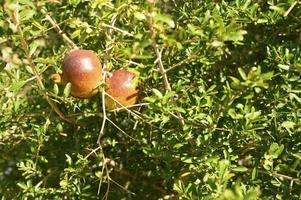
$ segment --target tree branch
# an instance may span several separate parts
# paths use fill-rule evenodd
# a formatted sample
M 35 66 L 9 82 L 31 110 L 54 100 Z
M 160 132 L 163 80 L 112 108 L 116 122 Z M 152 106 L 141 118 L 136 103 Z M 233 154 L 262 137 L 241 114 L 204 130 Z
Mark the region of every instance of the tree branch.
M 296 183 L 301 184 L 301 180 L 297 178 L 292 177 L 287 175 L 281 174 L 274 172 L 268 172 L 264 170 L 260 169 L 258 169 L 258 173 L 259 172 L 263 174 L 269 175 L 273 177 L 283 178 L 284 179 L 296 182 Z
M 162 61 L 162 55 L 160 51 L 159 50 L 158 46 L 156 42 L 156 30 L 154 26 L 153 20 L 153 16 L 152 8 L 149 13 L 147 15 L 148 23 L 151 33 L 152 44 L 152 48 L 154 49 L 157 59 L 156 61 L 158 62 L 159 70 L 161 74 L 163 77 L 163 79 L 166 91 L 171 91 L 170 83 L 169 83 L 167 75 L 164 67 Z
M 103 75 L 102 85 L 102 92 L 101 90 L 102 96 L 102 111 L 103 115 L 101 125 L 101 127 L 97 141 L 97 142 L 100 146 L 100 141 L 104 134 L 105 124 L 106 126 L 106 121 L 108 120 L 106 112 L 105 97 L 106 94 L 104 84 L 105 86 L 106 81 L 107 71 L 107 66 L 109 58 L 109 51 L 111 48 L 111 44 L 107 42 L 105 50 L 105 53 L 104 58 L 102 71 Z M 108 39 L 111 43 L 112 38 L 113 28 L 116 21 L 117 14 L 114 14 L 112 17 L 111 21 L 109 26 L 110 26 L 108 33 Z

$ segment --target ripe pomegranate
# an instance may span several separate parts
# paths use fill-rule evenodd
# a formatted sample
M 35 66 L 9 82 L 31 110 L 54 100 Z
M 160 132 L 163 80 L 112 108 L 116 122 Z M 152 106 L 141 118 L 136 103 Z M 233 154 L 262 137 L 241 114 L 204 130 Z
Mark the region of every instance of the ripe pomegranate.
M 120 70 L 113 71 L 111 75 L 111 76 L 106 79 L 106 83 L 107 87 L 106 92 L 109 95 L 106 95 L 105 103 L 109 110 L 111 110 L 123 107 L 120 105 L 127 106 L 133 105 L 137 102 L 139 93 L 139 89 L 137 88 L 138 82 L 138 80 L 136 74 L 131 72 L 124 69 L 118 69 Z
M 102 66 L 98 58 L 96 53 L 90 50 L 78 49 L 80 50 L 74 50 L 66 54 L 63 60 L 62 67 L 62 74 L 53 74 L 51 77 L 55 82 L 61 84 L 65 84 L 69 82 L 71 83 L 71 95 L 75 97 L 82 98 L 89 98 L 97 93 L 97 88 L 100 84 L 102 80 Z

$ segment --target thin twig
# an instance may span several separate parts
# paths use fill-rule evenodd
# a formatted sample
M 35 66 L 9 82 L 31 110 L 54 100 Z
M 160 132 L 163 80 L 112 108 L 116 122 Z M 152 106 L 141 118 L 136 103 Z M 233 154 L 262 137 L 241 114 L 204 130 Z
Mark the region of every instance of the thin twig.
M 128 105 L 130 106 L 119 107 L 115 109 L 111 110 L 111 112 L 118 112 L 122 110 L 124 110 L 124 108 L 128 108 L 126 109 L 137 107 L 147 106 L 150 104 L 148 103 L 138 103 L 140 104 Z
M 124 131 L 112 121 L 108 118 L 107 117 L 107 121 L 108 121 L 114 126 L 121 132 L 125 135 L 133 140 L 140 142 L 143 142 L 131 136 Z
M 42 142 L 40 141 L 38 141 L 38 147 L 36 149 L 35 160 L 34 165 L 35 163 L 35 167 L 36 167 L 38 163 L 38 159 L 40 154 L 40 151 L 42 146 Z M 43 133 L 45 133 L 47 130 L 50 124 L 50 121 L 47 119 L 44 125 L 43 129 Z
M 58 32 L 62 37 L 72 48 L 73 49 L 78 49 L 77 45 L 64 33 L 56 22 L 52 19 L 50 15 L 49 15 L 43 10 L 40 11 L 44 12 L 42 13 L 46 15 L 45 18 L 47 20 L 51 23 L 52 26 L 56 28 Z
M 109 176 L 110 177 L 108 177 L 110 181 L 111 181 L 116 185 L 122 189 L 126 192 L 132 195 L 137 195 L 135 193 L 130 191 L 120 184 L 114 180 Z
M 104 174 L 104 170 L 106 170 L 107 174 L 108 177 L 109 173 L 107 167 L 107 163 L 105 162 L 106 158 L 103 152 L 103 150 L 100 144 L 99 147 L 100 148 L 102 153 L 103 163 L 101 174 L 102 175 Z M 102 177 L 104 176 L 100 177 L 98 188 L 97 194 L 99 195 L 100 194 L 100 190 L 102 183 Z M 107 190 L 106 194 L 108 194 L 108 192 L 109 184 Z
M 127 62 L 134 65 L 139 66 L 141 66 L 143 64 L 135 62 L 131 60 L 126 60 L 126 62 Z
M 164 71 L 166 72 L 166 73 L 175 68 L 182 65 L 183 64 L 190 61 L 191 60 L 195 59 L 193 58 L 197 58 L 200 56 L 198 55 L 192 55 L 190 56 L 189 56 L 183 60 L 173 65 Z
M 159 128 L 155 126 L 141 117 L 141 116 L 129 109 L 130 108 L 123 105 L 116 99 L 112 96 L 110 94 L 106 93 L 107 96 L 111 98 L 114 102 L 120 106 L 121 107 L 117 109 L 120 109 L 117 111 L 124 110 L 125 110 L 130 114 L 140 119 L 148 124 L 152 127 L 159 129 Z M 114 111 L 113 109 L 112 111 Z
M 103 115 L 102 118 L 101 127 L 97 141 L 97 142 L 100 146 L 100 141 L 104 134 L 105 125 L 108 118 L 107 119 L 105 100 L 105 94 L 106 96 L 105 88 L 103 85 L 105 85 L 106 81 L 107 71 L 107 66 L 109 58 L 109 51 L 112 47 L 111 44 L 107 43 L 106 45 L 104 58 L 102 72 L 103 72 L 102 88 L 102 111 Z M 116 21 L 117 14 L 113 15 L 111 20 L 110 25 L 111 26 L 113 27 Z M 113 29 L 111 28 L 109 28 L 108 35 L 108 39 L 111 43 L 112 37 Z
M 287 175 L 281 174 L 274 172 L 268 172 L 264 170 L 258 169 L 258 172 L 269 175 L 271 176 L 285 179 L 296 182 L 296 183 L 301 184 L 301 180 L 297 178 L 292 177 Z
M 9 40 L 7 38 L 3 38 L 0 40 L 0 44 L 7 42 Z
M 155 5 L 155 1 L 152 3 L 151 4 L 150 9 L 146 16 L 147 16 L 147 19 L 151 34 L 152 46 L 152 47 L 154 50 L 157 58 L 155 62 L 159 63 L 158 64 L 159 70 L 163 78 L 163 80 L 166 92 L 170 92 L 171 91 L 171 87 L 169 82 L 168 79 L 166 71 L 163 65 L 162 58 L 162 51 L 159 50 L 156 40 L 156 34 L 157 36 L 156 30 L 154 24 L 153 17 L 154 11 L 153 13 L 153 8 Z M 182 126 L 185 124 L 184 118 L 182 116 L 180 112 L 177 112 L 177 117 L 179 121 Z M 175 104 L 174 102 L 173 104 Z
M 108 181 L 108 185 L 106 193 L 104 197 L 103 198 L 103 199 L 107 199 L 108 194 L 109 192 L 110 182 L 112 182 L 117 185 L 117 186 L 121 188 L 128 193 L 133 195 L 137 195 L 136 194 L 130 191 L 120 184 L 111 178 L 109 173 L 108 164 L 109 163 L 113 162 L 112 161 L 111 159 L 106 158 L 103 152 L 103 150 L 101 146 L 99 148 L 101 149 L 103 161 L 103 165 L 101 174 L 105 173 L 104 172 L 105 169 L 106 171 L 106 177 Z M 100 190 L 102 183 L 102 179 L 100 179 L 100 182 L 98 188 L 98 195 L 100 194 Z M 113 166 L 115 165 L 110 164 Z
M 100 148 L 101 150 L 101 146 L 96 147 L 98 148 L 92 149 L 92 150 L 84 159 L 86 160 L 88 158 L 93 154 L 97 154 L 96 153 Z
M 151 32 L 152 46 L 155 52 L 157 58 L 156 61 L 158 62 L 159 70 L 161 74 L 163 77 L 163 79 L 166 91 L 171 91 L 170 82 L 169 84 L 168 78 L 163 65 L 162 60 L 162 56 L 160 51 L 156 42 L 156 30 L 153 23 L 153 14 L 151 11 L 147 16 L 149 27 Z
M 124 34 L 124 35 L 133 37 L 135 36 L 127 31 L 121 29 L 114 26 L 109 25 L 105 24 L 102 24 L 102 26 L 112 29 L 115 29 L 113 30 L 118 31 Z
M 288 10 L 283 14 L 284 18 L 285 16 L 286 18 L 293 9 L 296 5 L 298 1 L 296 1 L 293 3 L 292 4 Z

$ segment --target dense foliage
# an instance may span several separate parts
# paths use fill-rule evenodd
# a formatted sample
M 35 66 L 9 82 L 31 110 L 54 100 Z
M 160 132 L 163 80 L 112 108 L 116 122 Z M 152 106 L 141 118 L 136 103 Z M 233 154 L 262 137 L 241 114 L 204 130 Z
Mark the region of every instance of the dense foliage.
M 156 0 L 143 1 L 127 0 L 71 0 L 67 1 L 45 0 L 3 0 L 0 9 L 0 154 L 0 196 L 4 199 L 220 199 L 300 199 L 301 193 L 301 55 L 301 3 L 293 0 L 238 0 L 234 1 L 218 0 L 214 1 Z M 90 99 L 78 99 L 70 96 L 70 84 L 65 87 L 54 84 L 48 77 L 53 73 L 60 72 L 62 57 L 75 46 L 96 51 L 107 70 L 126 68 L 139 72 L 141 93 L 139 105 L 120 111 L 109 112 L 103 108 L 104 84 L 99 87 L 99 94 Z

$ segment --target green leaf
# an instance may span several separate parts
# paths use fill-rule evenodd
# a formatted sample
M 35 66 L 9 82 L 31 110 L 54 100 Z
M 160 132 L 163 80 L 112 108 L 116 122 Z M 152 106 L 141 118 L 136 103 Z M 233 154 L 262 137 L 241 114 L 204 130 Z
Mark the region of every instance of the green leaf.
M 23 10 L 19 13 L 20 17 L 21 20 L 23 21 L 31 19 L 35 14 L 36 13 L 35 10 L 31 9 L 25 9 Z
M 13 83 L 12 84 L 9 88 L 10 91 L 15 92 L 22 88 L 26 83 L 27 82 L 20 80 L 22 81 L 18 81 Z
M 243 118 L 243 115 L 241 114 L 236 113 L 235 109 L 231 108 L 228 110 L 228 114 L 229 114 L 231 118 L 235 119 L 239 119 Z
M 50 58 L 46 58 L 38 57 L 39 58 L 35 58 L 34 61 L 35 63 L 46 64 L 50 64 L 55 65 L 55 64 L 54 60 Z
M 68 0 L 70 4 L 74 5 L 75 6 L 76 6 L 82 1 L 80 0 Z
M 224 46 L 224 42 L 218 41 L 219 40 L 215 40 L 210 44 L 214 47 L 220 47 Z
M 299 103 L 301 103 L 301 98 L 294 93 L 289 93 L 289 96 L 291 100 L 295 100 Z
M 26 104 L 26 99 L 18 99 L 20 100 L 16 100 L 14 103 L 14 111 L 17 113 L 19 110 L 22 104 L 23 105 L 25 102 Z
M 174 145 L 173 148 L 178 149 L 179 149 L 183 146 L 185 145 L 181 143 L 178 143 Z
M 27 71 L 28 72 L 31 74 L 34 74 L 32 68 L 30 66 L 26 65 L 25 68 Z
M 31 57 L 35 52 L 37 49 L 39 45 L 37 42 L 32 42 L 29 46 L 30 52 Z
M 247 168 L 243 166 L 239 166 L 231 169 L 236 172 L 244 172 L 248 171 L 248 168 Z
M 133 73 L 135 76 L 133 80 L 132 81 L 132 85 L 134 88 L 138 87 L 140 80 L 140 72 L 135 68 L 127 68 L 128 71 Z
M 228 77 L 233 81 L 232 83 L 234 87 L 236 87 L 240 86 L 240 80 L 232 76 Z
M 258 172 L 257 167 L 254 167 L 252 171 L 252 175 L 251 179 L 253 180 L 257 180 L 256 179 L 258 175 Z
M 244 116 L 247 118 L 251 120 L 255 120 L 260 117 L 261 113 L 261 111 L 259 111 L 253 112 L 255 111 L 248 113 Z
M 204 36 L 204 31 L 199 27 L 195 26 L 192 24 L 188 24 L 187 26 L 188 30 L 192 33 L 191 34 L 195 35 Z M 215 46 L 215 44 L 218 46 L 222 46 L 219 42 L 220 41 L 213 41 L 212 44 L 212 46 Z M 222 41 L 221 43 L 223 44 Z M 217 44 L 218 42 L 218 45 Z
M 269 8 L 272 10 L 276 11 L 280 13 L 283 13 L 284 12 L 284 8 L 274 5 L 271 5 Z
M 156 98 L 152 97 L 145 97 L 144 100 L 148 102 L 152 103 L 156 102 Z
M 274 72 L 269 72 L 261 74 L 260 78 L 263 80 L 271 80 L 273 78 L 274 74 Z
M 66 163 L 67 161 L 68 165 L 72 165 L 72 158 L 67 154 L 65 154 L 66 158 Z
M 58 95 L 59 92 L 59 88 L 57 84 L 54 84 L 53 89 L 54 94 L 57 95 Z
M 82 30 L 79 29 L 75 30 L 71 35 L 72 40 L 73 39 L 79 37 L 81 35 L 81 31 Z
M 135 18 L 139 20 L 146 20 L 146 18 L 145 14 L 144 14 L 140 12 L 135 12 L 134 15 Z
M 152 92 L 160 99 L 164 98 L 163 97 L 162 93 L 158 90 L 154 88 L 153 87 Z
M 18 185 L 18 186 L 24 190 L 28 189 L 28 186 L 24 183 L 20 182 L 16 184 Z
M 282 152 L 284 150 L 284 146 L 282 143 L 280 146 L 276 143 L 272 143 L 269 149 L 269 152 L 268 150 L 269 155 L 273 156 L 274 159 L 279 157 L 279 156 Z
M 188 157 L 185 157 L 181 158 L 181 161 L 185 163 L 191 164 L 192 162 L 192 158 Z
M 244 39 L 244 35 L 248 34 L 247 33 L 247 31 L 243 30 L 239 30 L 237 31 L 231 32 L 225 35 L 225 36 L 224 40 L 227 41 L 235 41 L 233 42 L 242 41 Z
M 67 83 L 65 87 L 63 92 L 64 96 L 65 97 L 69 97 L 71 92 L 71 86 L 72 88 L 71 83 Z
M 174 22 L 171 18 L 171 17 L 167 15 L 161 14 L 156 13 L 154 17 L 155 22 L 163 22 L 167 24 L 172 28 L 176 27 L 175 26 L 175 23 Z
M 19 0 L 18 2 L 21 4 L 29 6 L 34 9 L 35 9 L 35 5 L 32 0 Z
M 297 158 L 297 159 L 301 161 L 301 153 L 293 153 L 292 155 Z
M 176 107 L 172 108 L 176 111 L 177 111 L 181 113 L 186 113 L 186 110 L 184 108 L 180 107 Z
M 290 121 L 286 121 L 282 123 L 281 126 L 285 128 L 287 131 L 291 132 L 294 128 L 296 124 L 295 122 Z
M 247 80 L 247 76 L 245 72 L 244 72 L 242 68 L 238 68 L 238 70 L 240 74 L 240 76 L 241 76 L 243 80 Z
M 290 66 L 288 65 L 282 64 L 278 64 L 277 66 L 282 69 L 287 70 L 291 69 L 290 68 Z

